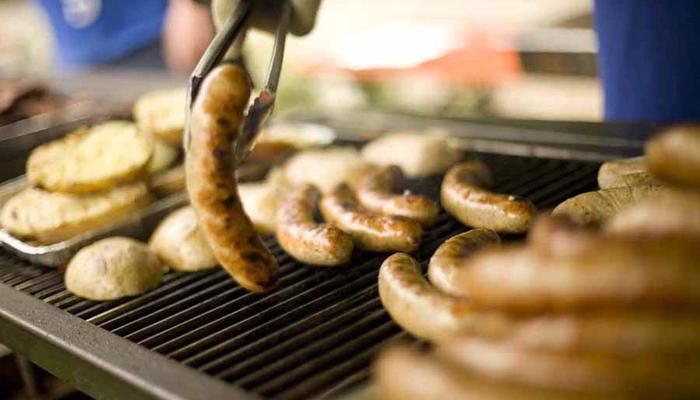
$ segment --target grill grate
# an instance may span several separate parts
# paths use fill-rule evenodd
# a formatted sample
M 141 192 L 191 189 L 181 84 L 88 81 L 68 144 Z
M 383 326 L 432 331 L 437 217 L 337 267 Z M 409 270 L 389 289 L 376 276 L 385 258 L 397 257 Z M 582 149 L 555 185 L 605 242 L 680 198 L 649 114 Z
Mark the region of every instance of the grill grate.
M 267 242 L 281 263 L 281 277 L 278 288 L 267 294 L 248 293 L 233 283 L 224 271 L 189 273 L 169 273 L 160 287 L 139 297 L 107 302 L 92 302 L 75 297 L 65 290 L 61 272 L 29 264 L 0 249 L 0 282 L 27 293 L 100 327 L 191 367 L 267 398 L 280 399 L 301 399 L 332 396 L 343 389 L 368 379 L 368 367 L 377 348 L 388 339 L 406 335 L 389 318 L 378 299 L 376 283 L 377 270 L 386 255 L 360 254 L 353 259 L 351 267 L 340 269 L 323 269 L 304 267 L 288 257 L 271 238 Z M 548 208 L 577 193 L 595 188 L 596 163 L 484 154 L 478 154 L 491 168 L 497 178 L 495 190 L 529 197 L 539 208 Z M 426 233 L 423 244 L 416 255 L 423 265 L 438 246 L 447 238 L 467 229 L 443 213 L 437 225 Z M 439 190 L 439 177 L 415 182 L 413 189 L 436 198 Z

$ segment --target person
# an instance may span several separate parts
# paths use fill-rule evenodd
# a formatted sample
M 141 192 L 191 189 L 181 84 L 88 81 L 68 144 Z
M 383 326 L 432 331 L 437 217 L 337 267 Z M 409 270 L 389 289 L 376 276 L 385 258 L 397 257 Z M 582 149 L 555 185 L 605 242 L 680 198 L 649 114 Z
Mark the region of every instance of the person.
M 38 0 L 54 30 L 59 69 L 69 70 L 101 65 L 157 69 L 168 68 L 187 74 L 193 69 L 214 35 L 214 22 L 221 24 L 241 0 L 204 1 L 186 0 L 143 0 L 126 2 L 118 0 Z M 297 35 L 307 34 L 313 27 L 320 0 L 291 0 L 292 10 L 290 33 Z M 275 10 L 281 0 L 255 0 L 251 17 L 251 27 L 269 31 L 273 29 L 276 16 Z M 241 42 L 233 49 L 232 54 L 239 54 Z M 210 7 L 216 12 L 212 19 Z

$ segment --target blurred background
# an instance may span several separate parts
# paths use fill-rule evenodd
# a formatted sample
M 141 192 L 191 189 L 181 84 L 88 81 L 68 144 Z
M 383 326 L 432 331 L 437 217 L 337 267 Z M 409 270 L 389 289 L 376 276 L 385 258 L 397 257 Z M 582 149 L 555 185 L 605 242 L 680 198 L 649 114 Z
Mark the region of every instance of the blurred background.
M 592 2 L 588 0 L 530 0 L 486 0 L 377 0 L 371 1 L 327 0 L 322 3 L 315 30 L 307 37 L 289 39 L 277 113 L 372 109 L 440 116 L 598 121 L 601 117 L 602 98 L 596 72 L 596 43 L 591 27 Z M 156 87 L 186 85 L 186 73 L 169 71 L 162 63 L 141 63 L 100 65 L 82 69 L 66 68 L 57 61 L 52 28 L 39 1 L 0 0 L 0 77 L 36 77 L 61 93 L 77 94 L 110 102 L 129 102 L 139 93 Z M 246 42 L 244 53 L 254 78 L 260 79 L 264 73 L 271 46 L 270 35 L 251 32 Z M 64 8 L 71 6 L 89 17 L 90 8 L 100 4 L 99 0 L 62 0 Z

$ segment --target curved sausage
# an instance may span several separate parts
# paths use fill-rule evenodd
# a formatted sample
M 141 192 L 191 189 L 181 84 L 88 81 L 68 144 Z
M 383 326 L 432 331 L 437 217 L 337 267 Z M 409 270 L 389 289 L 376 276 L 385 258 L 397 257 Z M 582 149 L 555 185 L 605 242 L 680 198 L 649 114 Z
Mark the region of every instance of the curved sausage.
M 680 125 L 669 129 L 647 141 L 645 148 L 646 165 L 649 170 L 656 178 L 679 186 L 700 187 L 700 125 Z
M 618 187 L 583 193 L 568 199 L 561 203 L 552 211 L 552 215 L 558 216 L 563 215 L 568 216 L 581 225 L 596 225 L 601 224 L 616 214 L 621 210 L 626 207 L 648 198 L 658 192 L 669 190 L 663 186 L 648 185 L 646 186 Z
M 439 210 L 437 204 L 425 196 L 413 194 L 407 191 L 397 195 L 406 179 L 399 166 L 393 166 L 379 167 L 369 172 L 359 183 L 356 189 L 358 201 L 369 210 L 381 214 L 406 217 L 415 220 L 425 227 L 432 226 L 436 221 Z
M 475 309 L 471 302 L 465 299 L 443 293 L 431 286 L 421 273 L 418 263 L 409 255 L 402 253 L 396 253 L 385 260 L 380 268 L 378 282 L 380 298 L 385 308 L 397 324 L 415 336 L 432 341 L 439 341 L 458 332 L 489 331 L 502 331 L 507 324 L 508 318 L 503 314 L 495 312 L 481 312 Z
M 437 345 L 436 354 L 446 360 L 463 367 L 466 371 L 487 379 L 492 379 L 507 384 L 520 384 L 553 390 L 594 391 L 607 394 L 615 394 L 626 393 L 646 398 L 655 398 L 660 395 L 676 398 L 694 398 L 700 395 L 700 380 L 696 379 L 700 371 L 700 361 L 695 357 L 685 358 L 681 361 L 652 353 L 641 354 L 633 357 L 616 357 L 601 353 L 564 353 L 533 351 L 520 348 L 507 341 L 492 341 L 474 337 L 454 337 Z
M 700 244 L 700 193 L 693 191 L 671 190 L 643 201 L 627 208 L 610 219 L 605 227 L 606 232 L 638 236 L 659 236 L 688 238 L 695 237 Z
M 419 246 L 423 232 L 420 224 L 407 218 L 401 217 L 379 215 L 363 209 L 359 204 L 351 188 L 346 184 L 340 184 L 328 193 L 324 194 L 320 204 L 320 209 L 325 220 L 351 235 L 356 245 L 361 249 L 371 251 L 399 251 L 412 252 Z
M 607 354 L 626 357 L 644 354 L 676 355 L 695 354 L 700 350 L 700 319 L 692 312 L 673 312 L 634 310 L 598 310 L 590 312 L 555 314 L 545 314 L 521 319 L 502 332 L 491 335 L 487 332 L 481 337 L 506 341 L 519 348 L 536 351 L 568 353 L 595 352 L 603 352 Z
M 581 392 L 550 390 L 519 385 L 510 385 L 503 382 L 483 379 L 464 369 L 433 354 L 421 352 L 406 345 L 395 346 L 381 352 L 374 365 L 373 369 L 378 399 L 387 400 L 511 400 L 596 400 L 601 398 L 600 393 Z M 609 400 L 621 400 L 617 397 L 604 397 Z M 520 368 L 528 368 L 525 364 Z
M 579 244 L 569 243 L 555 251 L 544 251 L 534 246 L 501 246 L 483 250 L 466 260 L 463 278 L 458 289 L 478 305 L 519 311 L 576 310 L 607 306 L 656 305 L 661 304 L 694 307 L 700 306 L 700 269 L 696 266 L 700 257 L 700 249 L 695 241 L 679 239 L 672 241 L 645 238 L 611 237 L 584 237 Z
M 510 195 L 493 193 L 485 188 L 491 185 L 491 177 L 485 165 L 480 162 L 470 161 L 455 165 L 446 173 L 441 188 L 441 198 L 442 206 L 452 215 L 465 225 L 476 228 L 485 228 L 504 233 L 519 233 L 526 232 L 536 212 L 534 205 L 526 199 Z
M 263 291 L 271 289 L 276 283 L 278 268 L 277 262 L 255 231 L 251 221 L 244 212 L 237 190 L 237 184 L 231 173 L 236 167 L 231 145 L 236 138 L 250 94 L 250 84 L 248 76 L 242 68 L 231 64 L 223 64 L 214 69 L 205 79 L 192 109 L 188 140 L 185 144 L 186 155 L 185 164 L 187 189 L 191 203 L 197 213 L 200 226 L 217 259 L 228 273 L 242 286 L 251 291 Z
M 454 236 L 444 242 L 435 252 L 429 261 L 428 275 L 431 283 L 441 291 L 454 295 L 460 295 L 459 291 L 455 288 L 455 283 L 460 281 L 460 277 L 462 270 L 462 266 L 467 258 L 476 251 L 490 244 L 496 244 L 500 243 L 500 238 L 494 231 L 481 228 L 477 228 Z
M 621 184 L 624 179 L 623 176 L 634 174 L 648 174 L 645 164 L 645 160 L 643 156 L 637 157 L 613 160 L 604 162 L 599 169 L 597 177 L 597 181 L 600 188 L 603 189 L 620 186 L 630 186 Z
M 314 213 L 317 207 L 320 196 L 320 191 L 310 184 L 302 184 L 292 189 L 281 205 L 277 213 L 277 223 L 276 236 L 282 248 L 293 257 L 298 260 L 311 265 L 331 266 L 345 263 L 350 259 L 353 248 L 353 244 L 351 236 L 343 232 L 332 224 L 318 223 L 314 220 Z

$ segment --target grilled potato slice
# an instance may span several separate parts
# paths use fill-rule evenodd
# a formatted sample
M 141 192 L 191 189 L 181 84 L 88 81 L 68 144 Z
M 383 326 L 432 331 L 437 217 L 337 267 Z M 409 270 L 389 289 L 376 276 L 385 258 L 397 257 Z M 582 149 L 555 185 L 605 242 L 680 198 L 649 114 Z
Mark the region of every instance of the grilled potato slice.
M 139 132 L 134 124 L 127 121 L 111 121 L 88 128 L 82 128 L 63 138 L 38 147 L 32 152 L 27 163 L 27 177 L 32 184 L 50 191 L 70 193 L 82 193 L 99 191 L 141 178 L 152 155 L 154 145 L 151 136 Z
M 176 166 L 156 174 L 155 174 L 148 179 L 148 184 L 152 191 L 158 195 L 163 196 L 181 191 L 185 189 L 185 173 L 183 163 Z
M 0 212 L 0 225 L 12 234 L 19 237 L 32 238 L 44 243 L 51 243 L 64 240 L 89 230 L 103 228 L 115 223 L 147 204 L 151 198 L 144 183 L 138 182 L 121 186 L 108 191 L 81 195 L 50 192 L 37 188 L 28 188 L 20 192 L 8 200 Z
M 149 240 L 149 247 L 159 258 L 174 270 L 181 271 L 197 271 L 215 267 L 218 263 L 209 245 L 197 225 L 197 217 L 192 207 L 187 206 L 174 211 L 159 224 Z
M 69 291 L 77 296 L 93 300 L 112 300 L 127 296 L 132 296 L 141 294 L 158 286 L 165 272 L 166 268 L 144 243 L 125 237 L 110 237 L 96 242 L 83 248 L 71 259 L 66 270 L 64 279 L 66 287 Z
M 182 88 L 159 90 L 146 93 L 139 97 L 134 104 L 133 115 L 140 130 L 154 135 L 170 143 L 179 145 L 182 141 L 182 136 L 185 123 L 186 97 L 186 90 Z
M 154 138 L 154 147 L 152 156 L 147 165 L 146 170 L 149 176 L 160 173 L 170 167 L 177 158 L 178 156 L 178 149 L 159 138 Z

